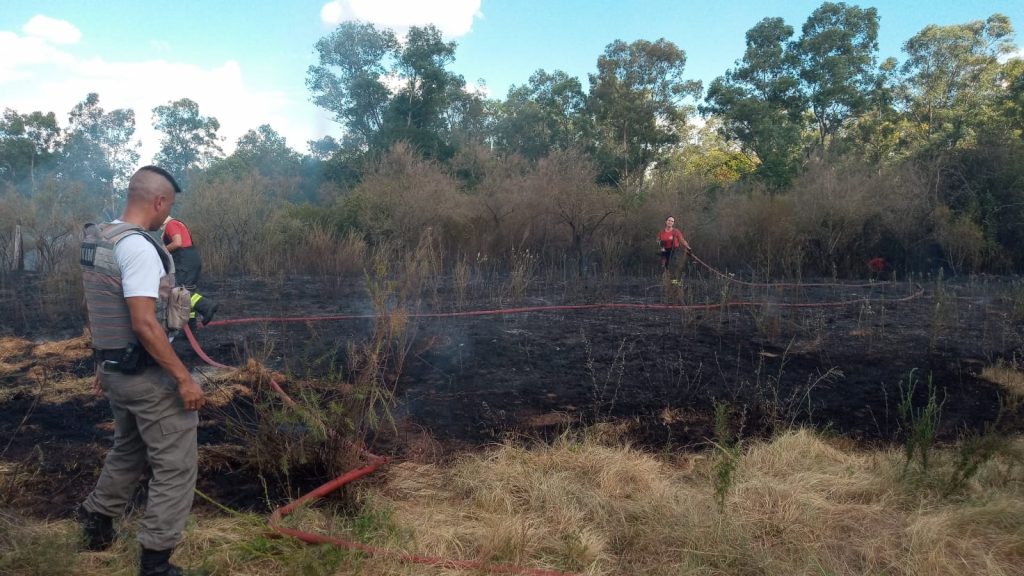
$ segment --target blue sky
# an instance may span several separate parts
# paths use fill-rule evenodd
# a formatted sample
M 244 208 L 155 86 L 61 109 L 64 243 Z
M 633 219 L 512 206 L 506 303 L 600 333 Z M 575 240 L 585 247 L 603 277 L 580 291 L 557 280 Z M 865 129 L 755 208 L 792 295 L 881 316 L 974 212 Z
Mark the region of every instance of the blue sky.
M 408 26 L 433 23 L 458 44 L 453 70 L 473 85 L 482 78 L 492 97 L 504 98 L 510 85 L 525 83 L 536 69 L 563 70 L 587 85 L 587 75 L 595 70 L 597 58 L 611 41 L 666 38 L 687 52 L 687 76 L 707 83 L 727 70 L 742 56 L 745 32 L 764 17 L 780 16 L 797 30 L 821 1 L 797 0 L 630 0 L 293 0 L 286 2 L 252 2 L 180 0 L 174 3 L 143 1 L 9 0 L 0 14 L 0 109 L 55 111 L 63 123 L 72 106 L 94 90 L 106 110 L 128 107 L 135 109 L 144 162 L 158 147 L 159 134 L 150 129 L 152 107 L 187 96 L 198 102 L 202 114 L 217 117 L 227 152 L 245 131 L 268 122 L 297 150 L 305 152 L 307 140 L 341 132 L 328 114 L 311 105 L 305 83 L 307 67 L 315 62 L 314 43 L 345 19 L 369 20 L 402 33 Z M 892 56 L 902 59 L 901 44 L 928 24 L 946 25 L 982 19 L 998 11 L 1009 16 L 1016 29 L 1024 28 L 1024 0 L 889 0 L 847 3 L 877 7 L 880 17 L 880 58 Z

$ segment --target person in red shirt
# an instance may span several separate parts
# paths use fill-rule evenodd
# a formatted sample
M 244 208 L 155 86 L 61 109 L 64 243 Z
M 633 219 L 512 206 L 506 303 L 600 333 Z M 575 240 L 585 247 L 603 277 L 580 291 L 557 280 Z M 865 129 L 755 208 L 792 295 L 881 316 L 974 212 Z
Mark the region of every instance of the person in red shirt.
M 680 230 L 675 228 L 675 221 L 674 217 L 670 216 L 665 220 L 665 227 L 658 233 L 658 241 L 660 249 L 661 261 L 663 268 L 667 271 L 669 268 L 672 254 L 677 249 L 682 248 L 689 252 L 691 248 Z
M 191 303 L 192 307 L 190 324 L 194 329 L 196 313 L 201 314 L 204 326 L 211 321 L 219 306 L 218 304 L 199 294 L 196 289 L 202 269 L 202 261 L 199 253 L 193 244 L 190 232 L 183 222 L 168 216 L 164 223 L 163 232 L 163 239 L 166 249 L 170 252 L 174 262 L 176 283 L 189 289 L 191 293 Z
M 869 277 L 873 279 L 881 279 L 883 275 L 889 268 L 888 262 L 882 257 L 875 257 L 868 260 Z

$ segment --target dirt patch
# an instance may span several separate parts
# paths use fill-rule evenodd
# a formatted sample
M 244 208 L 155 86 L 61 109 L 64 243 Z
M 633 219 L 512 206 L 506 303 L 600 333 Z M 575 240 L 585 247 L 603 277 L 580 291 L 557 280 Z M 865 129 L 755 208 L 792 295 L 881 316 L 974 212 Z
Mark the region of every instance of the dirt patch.
M 1024 356 L 1024 334 L 1019 320 L 1006 312 L 1018 286 L 1010 280 L 958 283 L 905 282 L 872 286 L 843 285 L 790 289 L 741 287 L 694 274 L 677 287 L 643 279 L 570 284 L 538 281 L 524 299 L 508 303 L 504 292 L 486 284 L 469 285 L 463 307 L 453 307 L 455 289 L 442 286 L 420 309 L 421 313 L 503 309 L 515 306 L 689 304 L 700 308 L 596 308 L 412 319 L 413 336 L 397 388 L 398 433 L 374 449 L 406 459 L 430 462 L 516 434 L 546 439 L 570 427 L 606 422 L 620 426 L 636 444 L 658 450 L 705 447 L 712 434 L 715 403 L 730 404 L 733 428 L 745 437 L 765 436 L 791 425 L 811 426 L 864 443 L 892 442 L 902 438 L 897 405 L 912 387 L 914 404 L 924 405 L 931 387 L 942 404 L 939 438 L 950 442 L 966 430 L 980 430 L 997 419 L 1005 389 L 985 368 Z M 91 393 L 87 339 L 50 342 L 40 333 L 37 341 L 13 338 L 0 340 L 0 438 L 10 439 L 0 458 L 7 503 L 43 516 L 66 515 L 93 485 L 111 436 L 109 407 Z M 316 316 L 369 314 L 369 302 L 360 282 L 295 278 L 275 283 L 231 281 L 214 284 L 207 292 L 222 303 L 220 319 L 265 318 L 251 323 L 213 326 L 198 331 L 203 350 L 220 362 L 238 365 L 251 358 L 289 378 L 346 374 L 348 343 L 367 339 L 372 321 L 358 318 L 318 322 Z M 202 415 L 200 489 L 227 505 L 260 510 L 326 480 L 323 470 L 295 470 L 290 477 L 269 482 L 238 465 L 245 450 L 224 424 L 224 414 L 243 414 L 252 401 L 250 389 L 214 379 L 209 389 L 212 408 Z M 1024 430 L 1024 412 L 1019 406 L 1002 415 L 1001 424 L 1009 430 Z M 180 340 L 174 344 L 188 364 L 203 369 L 199 357 Z M 276 319 L 305 317 L 284 324 Z

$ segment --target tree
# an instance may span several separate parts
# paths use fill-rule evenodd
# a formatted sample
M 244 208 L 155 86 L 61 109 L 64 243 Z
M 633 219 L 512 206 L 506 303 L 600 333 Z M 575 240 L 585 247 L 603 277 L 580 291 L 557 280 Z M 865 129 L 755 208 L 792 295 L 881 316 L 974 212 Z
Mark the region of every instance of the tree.
M 108 215 L 113 214 L 139 157 L 137 141 L 133 140 L 135 129 L 135 115 L 132 109 L 118 109 L 108 113 L 100 106 L 99 97 L 96 93 L 89 93 L 85 100 L 75 105 L 69 115 L 70 126 L 65 133 L 59 170 L 63 180 L 83 183 L 86 199 L 97 199 Z
M 483 86 L 478 86 L 478 90 L 472 92 L 456 82 L 448 85 L 447 106 L 443 111 L 441 121 L 442 129 L 453 146 L 458 149 L 482 145 L 492 137 L 496 106 L 496 101 L 486 99 L 482 96 Z
M 697 178 L 706 185 L 725 185 L 735 182 L 756 171 L 759 166 L 755 158 L 724 138 L 718 119 L 712 117 L 706 125 L 697 130 L 695 136 L 674 154 L 670 176 L 682 175 Z
M 449 72 L 444 68 L 454 61 L 456 43 L 443 41 L 439 30 L 433 26 L 410 28 L 396 61 L 394 70 L 402 80 L 402 87 L 391 100 L 385 119 L 385 125 L 379 144 L 380 148 L 389 148 L 394 142 L 407 141 L 427 157 L 446 158 L 452 155 L 450 135 L 442 118 L 448 106 L 452 88 L 460 91 L 465 84 L 462 77 Z
M 307 72 L 307 85 L 313 94 L 313 102 L 318 106 L 333 113 L 336 120 L 346 128 L 344 146 L 366 151 L 382 127 L 392 94 L 384 82 L 391 71 L 390 64 L 399 45 L 394 34 L 390 29 L 378 30 L 372 23 L 343 22 L 334 32 L 318 41 L 315 46 L 320 64 L 310 66 Z
M 948 26 L 929 25 L 904 44 L 904 51 L 909 55 L 901 70 L 906 76 L 903 97 L 910 117 L 918 125 L 924 127 L 918 138 L 925 145 L 948 149 L 954 148 L 964 141 L 971 139 L 985 112 L 984 108 L 1003 92 L 1000 57 L 1015 49 L 1012 41 L 1013 31 L 1008 18 L 1001 14 L 994 14 L 986 20 Z
M 285 138 L 265 123 L 254 130 L 250 130 L 238 139 L 236 149 L 233 156 L 265 177 L 290 178 L 297 176 L 300 162 L 299 154 L 288 146 Z
M 1003 82 L 1006 87 L 1005 91 L 999 98 L 1000 115 L 1005 123 L 1005 127 L 1012 131 L 1014 136 L 1024 143 L 1024 59 L 1016 58 L 1005 63 L 1002 74 Z
M 285 138 L 268 125 L 264 124 L 255 129 L 251 129 L 238 139 L 234 153 L 228 157 L 213 164 L 203 174 L 203 181 L 250 178 L 258 174 L 260 189 L 264 188 L 278 198 L 293 198 L 300 184 L 301 162 L 300 155 L 288 146 Z
M 44 113 L 37 111 L 23 115 L 8 107 L 0 121 L 0 180 L 16 186 L 27 180 L 29 195 L 36 190 L 36 174 L 38 169 L 52 160 L 55 154 L 61 134 L 54 112 Z
M 895 58 L 887 58 L 879 67 L 872 86 L 867 94 L 867 105 L 864 113 L 854 122 L 851 137 L 848 141 L 860 155 L 871 163 L 880 167 L 884 164 L 891 164 L 903 159 L 907 153 L 908 136 L 912 128 L 906 117 L 898 107 L 899 78 L 897 76 L 898 67 Z
M 546 156 L 554 150 L 567 150 L 582 143 L 584 135 L 587 131 L 586 96 L 578 79 L 560 71 L 549 73 L 541 69 L 532 74 L 527 85 L 510 87 L 506 100 L 500 105 L 499 118 L 495 126 L 496 144 L 500 150 L 522 154 L 533 161 Z
M 410 143 L 417 152 L 428 157 L 447 159 L 453 155 L 458 139 L 477 132 L 486 120 L 485 109 L 479 97 L 466 90 L 463 78 L 446 69 L 455 59 L 456 43 L 444 41 L 439 30 L 432 26 L 410 28 L 403 42 L 399 43 L 391 29 L 379 30 L 371 24 L 348 22 L 342 24 L 329 36 L 318 41 L 319 65 L 311 66 L 307 73 L 307 84 L 317 105 L 332 112 L 346 130 L 342 143 L 345 155 L 351 157 L 368 152 L 383 153 L 401 140 Z
M 687 96 L 700 96 L 701 82 L 683 79 L 687 55 L 674 44 L 662 38 L 654 42 L 638 40 L 629 45 L 619 39 L 607 46 L 597 63 L 598 73 L 590 75 L 590 105 L 598 128 L 603 162 L 602 179 L 622 184 L 632 177 L 640 176 L 654 162 L 664 157 L 671 147 L 680 141 L 680 135 L 685 129 L 687 111 L 682 104 Z
M 341 143 L 329 134 L 317 140 L 310 140 L 307 143 L 311 156 L 316 159 L 321 161 L 325 161 L 331 158 L 341 147 Z
M 156 129 L 164 133 L 159 150 L 154 158 L 155 162 L 174 174 L 187 180 L 189 170 L 204 168 L 223 154 L 217 133 L 220 127 L 219 121 L 213 117 L 200 116 L 198 104 L 190 99 L 184 98 L 152 109 Z
M 866 94 L 872 84 L 877 49 L 878 17 L 876 8 L 864 9 L 842 3 L 825 2 L 813 12 L 803 26 L 801 37 L 792 47 L 800 63 L 800 73 L 818 129 L 819 145 L 829 143 L 845 124 L 863 112 L 867 106 Z
M 597 232 L 619 210 L 618 201 L 612 188 L 596 183 L 596 170 L 593 162 L 578 150 L 558 151 L 539 161 L 529 186 L 533 189 L 535 205 L 543 207 L 558 225 L 564 226 L 569 234 L 571 251 L 576 261 L 578 274 L 584 277 L 587 267 L 587 255 L 592 249 Z
M 780 18 L 765 18 L 746 33 L 746 49 L 743 57 L 734 68 L 710 84 L 705 104 L 700 110 L 705 114 L 712 114 L 721 119 L 721 133 L 730 141 L 739 142 L 743 150 L 755 154 L 759 161 L 756 172 L 769 185 L 779 188 L 789 183 L 796 173 L 799 161 L 805 101 L 801 92 L 795 56 L 786 44 L 795 31 Z

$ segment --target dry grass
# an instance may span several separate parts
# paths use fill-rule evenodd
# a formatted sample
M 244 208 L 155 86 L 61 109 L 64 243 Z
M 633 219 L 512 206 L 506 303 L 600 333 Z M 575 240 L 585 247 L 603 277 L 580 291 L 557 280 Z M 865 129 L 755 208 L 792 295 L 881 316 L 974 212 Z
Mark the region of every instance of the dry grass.
M 1015 364 L 1011 364 L 1000 361 L 996 364 L 983 369 L 980 376 L 981 378 L 1001 386 L 1010 394 L 1018 398 L 1024 398 L 1024 372 Z
M 0 402 L 31 387 L 31 394 L 37 396 L 41 402 L 60 402 L 79 395 L 92 393 L 92 377 L 76 377 L 75 371 L 92 356 L 89 337 L 84 335 L 73 339 L 46 342 L 36 345 L 27 340 L 9 337 L 0 339 L 0 379 L 10 380 L 8 384 L 0 388 Z
M 703 455 L 654 456 L 608 440 L 611 431 L 562 438 L 553 445 L 529 447 L 508 443 L 481 454 L 468 455 L 448 467 L 407 462 L 391 464 L 383 473 L 382 482 L 361 487 L 362 511 L 355 517 L 339 514 L 328 505 L 306 509 L 287 519 L 287 524 L 406 552 L 583 572 L 587 574 L 889 574 L 894 575 L 1021 574 L 1024 549 L 1024 439 L 1011 439 L 1006 450 L 984 464 L 961 495 L 946 498 L 928 482 L 904 475 L 901 455 L 895 450 L 864 452 L 806 431 L 789 432 L 770 442 L 752 444 L 744 453 L 722 514 L 714 500 L 711 460 Z M 290 539 L 268 539 L 262 516 L 227 513 L 192 523 L 175 560 L 217 574 L 447 574 L 470 573 L 373 558 L 326 547 L 305 546 Z M 73 562 L 53 563 L 37 550 L 69 541 L 75 529 L 71 522 L 41 523 L 0 516 L 0 545 L 8 546 L 0 571 L 6 574 L 106 574 L 132 571 L 135 549 L 126 535 L 110 553 L 67 555 Z M 930 473 L 942 477 L 956 458 L 954 451 L 938 453 Z
M 32 347 L 32 343 L 25 339 L 14 337 L 4 337 L 0 339 L 0 378 L 10 377 L 22 372 L 33 364 L 32 360 L 28 357 Z

